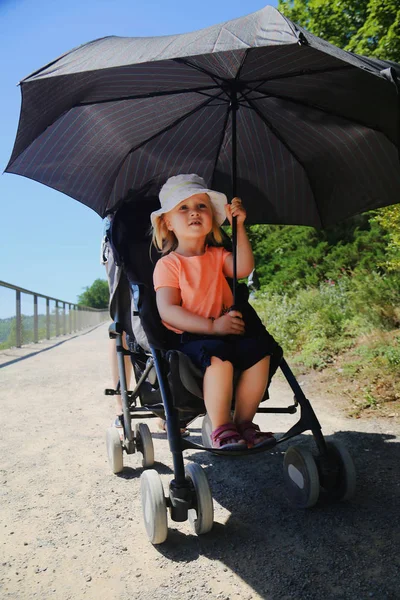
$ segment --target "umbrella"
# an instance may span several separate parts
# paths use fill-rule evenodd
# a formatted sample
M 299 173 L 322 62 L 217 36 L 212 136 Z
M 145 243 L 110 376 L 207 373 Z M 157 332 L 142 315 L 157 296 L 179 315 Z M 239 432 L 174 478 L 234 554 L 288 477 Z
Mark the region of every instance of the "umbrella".
M 192 33 L 150 38 L 105 37 L 73 49 L 21 81 L 22 107 L 14 149 L 6 171 L 28 177 L 69 195 L 104 216 L 128 195 L 151 181 L 157 189 L 171 174 L 196 172 L 203 176 L 210 186 L 245 199 L 249 223 L 299 224 L 323 227 L 360 212 L 398 202 L 400 195 L 399 143 L 400 131 L 399 87 L 400 65 L 386 61 L 374 60 L 345 52 L 304 30 L 269 6 L 252 14 Z

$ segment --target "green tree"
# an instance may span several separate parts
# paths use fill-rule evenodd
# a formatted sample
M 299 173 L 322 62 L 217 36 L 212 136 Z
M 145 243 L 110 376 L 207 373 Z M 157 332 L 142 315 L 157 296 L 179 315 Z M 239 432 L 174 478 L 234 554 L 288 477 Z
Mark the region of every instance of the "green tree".
M 372 57 L 400 62 L 400 6 L 398 0 L 338 0 L 334 2 L 330 0 L 278 0 L 278 10 L 295 22 L 314 34 L 345 50 Z
M 400 271 L 400 205 L 394 205 L 378 211 L 375 220 L 378 223 L 388 232 L 389 240 L 387 250 L 386 260 L 382 262 L 390 271 Z
M 86 306 L 100 309 L 108 307 L 109 297 L 109 289 L 107 281 L 100 279 L 96 279 L 90 287 L 86 287 L 84 292 L 78 297 L 78 304 L 82 306 Z
M 372 57 L 394 61 L 400 63 L 400 5 L 399 0 L 338 0 L 334 2 L 330 0 L 278 0 L 278 9 L 285 15 L 312 33 L 345 50 Z M 400 204 L 380 209 L 373 220 L 381 225 L 388 233 L 387 258 L 379 263 L 392 270 L 400 269 Z M 373 222 L 370 227 L 374 228 Z
M 388 235 L 382 225 L 376 220 L 370 220 L 368 213 L 354 217 L 334 227 L 323 230 L 317 230 L 311 227 L 259 225 L 250 227 L 249 236 L 253 248 L 261 286 L 273 292 L 293 294 L 300 288 L 316 287 L 321 283 L 329 281 L 337 281 L 346 273 L 354 273 L 361 270 L 372 272 L 385 270 Z

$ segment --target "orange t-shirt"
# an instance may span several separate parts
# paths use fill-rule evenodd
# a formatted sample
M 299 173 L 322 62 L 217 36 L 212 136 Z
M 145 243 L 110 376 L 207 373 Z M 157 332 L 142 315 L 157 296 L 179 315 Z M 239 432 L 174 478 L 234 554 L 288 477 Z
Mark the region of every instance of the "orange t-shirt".
M 182 306 L 189 311 L 205 318 L 219 318 L 233 303 L 233 295 L 224 275 L 223 270 L 224 261 L 230 253 L 222 247 L 215 247 L 211 246 L 206 248 L 205 254 L 198 256 L 186 257 L 173 252 L 161 258 L 156 264 L 153 276 L 154 287 L 156 291 L 162 287 L 170 287 L 177 288 L 181 291 Z M 163 322 L 166 327 L 177 333 L 183 332 Z

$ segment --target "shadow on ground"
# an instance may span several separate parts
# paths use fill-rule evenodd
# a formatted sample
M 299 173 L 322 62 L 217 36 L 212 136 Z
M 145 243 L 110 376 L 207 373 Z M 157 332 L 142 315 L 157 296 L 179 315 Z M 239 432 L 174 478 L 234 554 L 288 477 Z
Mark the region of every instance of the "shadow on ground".
M 133 468 L 129 466 L 124 465 L 123 471 L 116 474 L 116 477 L 127 480 L 134 479 L 139 479 L 142 474 L 144 470 L 143 468 Z M 171 474 L 173 477 L 173 472 L 171 468 L 160 462 L 155 461 L 151 469 L 155 469 L 160 475 L 165 474 Z M 140 465 L 140 459 L 139 462 Z
M 324 598 L 359 599 L 375 597 L 381 600 L 393 600 L 400 597 L 399 521 L 400 491 L 399 478 L 400 444 L 394 442 L 394 436 L 349 431 L 336 433 L 334 438 L 344 443 L 350 451 L 356 464 L 358 479 L 357 492 L 352 502 L 333 504 L 323 501 L 312 509 L 298 510 L 290 506 L 284 490 L 282 462 L 287 443 L 274 448 L 273 452 L 260 454 L 250 459 L 216 457 L 205 452 L 193 453 L 192 460 L 202 465 L 207 471 L 215 501 L 231 513 L 226 524 L 217 523 L 209 534 L 200 537 L 184 535 L 174 528 L 180 526 L 171 522 L 168 540 L 157 549 L 172 561 L 191 562 L 201 555 L 220 561 L 233 571 L 262 597 L 282 600 L 286 598 Z M 301 435 L 291 444 L 313 446 L 311 436 Z

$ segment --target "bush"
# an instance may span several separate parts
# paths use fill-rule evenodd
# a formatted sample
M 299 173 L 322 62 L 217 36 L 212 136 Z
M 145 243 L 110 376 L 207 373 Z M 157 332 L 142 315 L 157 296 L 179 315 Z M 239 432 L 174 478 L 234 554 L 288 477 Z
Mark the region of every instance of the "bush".
M 298 289 L 305 289 L 315 287 L 327 280 L 335 281 L 344 274 L 354 273 L 358 270 L 384 272 L 389 235 L 378 222 L 370 217 L 373 213 L 366 213 L 349 219 L 345 222 L 325 230 L 319 230 L 309 227 L 269 225 L 257 225 L 249 227 L 249 237 L 253 248 L 261 286 L 265 291 L 279 293 L 284 292 L 289 295 L 295 295 Z
M 336 281 L 327 280 L 317 288 L 299 289 L 295 295 L 261 292 L 257 294 L 253 304 L 267 328 L 283 347 L 285 352 L 291 354 L 295 361 L 309 368 L 322 368 L 329 364 L 337 354 L 353 345 L 359 336 L 367 334 L 378 328 L 389 331 L 400 326 L 400 275 L 381 275 L 377 273 L 366 274 L 361 272 L 352 275 L 344 274 Z
M 107 281 L 100 279 L 96 279 L 90 287 L 86 287 L 84 292 L 78 297 L 78 304 L 81 306 L 85 306 L 100 309 L 107 308 L 109 301 L 109 287 Z

